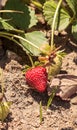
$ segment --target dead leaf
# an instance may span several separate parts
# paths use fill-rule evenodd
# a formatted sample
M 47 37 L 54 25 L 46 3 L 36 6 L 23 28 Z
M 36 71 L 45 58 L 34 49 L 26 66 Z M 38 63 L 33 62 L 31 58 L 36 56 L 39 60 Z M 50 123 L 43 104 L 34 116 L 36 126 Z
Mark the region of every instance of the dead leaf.
M 58 86 L 57 89 L 56 96 L 60 96 L 62 100 L 69 100 L 72 95 L 76 93 L 77 93 L 77 76 L 73 75 L 64 74 L 60 74 L 58 75 L 52 79 L 52 80 L 49 87 L 48 86 L 47 92 L 48 90 L 48 95 L 50 95 L 52 91 L 53 87 Z
M 4 121 L 5 117 L 6 118 L 10 111 L 10 107 L 12 103 L 13 102 L 0 102 L 0 120 L 3 121 Z

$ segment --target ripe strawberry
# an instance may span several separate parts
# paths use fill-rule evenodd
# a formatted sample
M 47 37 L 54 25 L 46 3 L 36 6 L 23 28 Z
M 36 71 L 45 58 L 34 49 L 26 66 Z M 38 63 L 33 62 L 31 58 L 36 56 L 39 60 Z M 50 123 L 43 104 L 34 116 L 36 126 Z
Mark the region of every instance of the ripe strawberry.
M 27 71 L 25 75 L 26 81 L 29 86 L 31 86 L 31 87 L 39 92 L 44 92 L 46 90 L 47 84 L 47 76 L 48 78 L 46 70 L 44 67 L 39 66 L 34 68 L 33 68 Z

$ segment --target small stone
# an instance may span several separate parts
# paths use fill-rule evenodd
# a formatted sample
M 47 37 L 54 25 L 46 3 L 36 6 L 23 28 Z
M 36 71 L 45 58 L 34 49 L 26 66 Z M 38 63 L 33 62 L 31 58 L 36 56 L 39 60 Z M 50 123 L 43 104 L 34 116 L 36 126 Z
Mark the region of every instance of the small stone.
M 11 94 L 11 97 L 15 97 L 16 95 L 15 91 L 14 93 L 13 91 Z
M 21 119 L 21 123 L 25 124 L 27 122 L 23 119 Z
M 51 110 L 49 109 L 47 109 L 47 115 L 50 115 L 51 114 Z

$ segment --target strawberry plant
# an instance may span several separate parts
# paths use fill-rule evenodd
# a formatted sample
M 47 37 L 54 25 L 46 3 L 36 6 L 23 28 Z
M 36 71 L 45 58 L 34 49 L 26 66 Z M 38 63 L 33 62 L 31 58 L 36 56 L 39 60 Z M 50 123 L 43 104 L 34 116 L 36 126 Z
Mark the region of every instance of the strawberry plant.
M 44 73 L 48 73 L 48 79 L 46 76 L 44 86 L 42 85 L 46 90 L 47 80 L 47 79 L 50 80 L 54 75 L 58 74 L 61 68 L 62 60 L 64 53 L 63 51 L 59 51 L 60 48 L 56 48 L 54 41 L 54 33 L 56 22 L 56 18 L 58 15 L 59 9 L 60 11 L 61 3 L 62 1 L 59 2 L 57 7 L 55 9 L 54 17 L 52 21 L 52 28 L 51 41 L 51 45 L 49 45 L 47 38 L 46 39 L 44 35 L 42 32 L 38 31 L 29 32 L 25 33 L 26 31 L 27 30 L 32 27 L 38 22 L 35 14 L 35 10 L 33 10 L 26 4 L 24 4 L 24 1 L 17 0 L 8 0 L 5 5 L 4 9 L 2 10 L 1 11 L 2 14 L 0 18 L 0 27 L 1 31 L 0 32 L 0 36 L 8 39 L 11 40 L 24 49 L 30 60 L 32 65 L 32 67 L 40 65 L 39 66 L 46 68 L 46 72 Z M 47 2 L 43 1 L 39 1 L 42 5 L 42 7 L 44 3 L 44 13 L 46 19 L 46 10 L 45 8 L 49 1 Z M 35 57 L 37 56 L 38 58 L 36 62 L 35 60 L 35 63 L 33 63 L 32 59 L 35 55 Z M 30 77 L 28 79 L 27 71 L 26 75 L 27 75 L 26 77 L 27 81 L 28 81 Z M 34 85 L 32 86 L 36 88 L 36 85 Z M 28 82 L 29 85 L 31 85 L 31 83 Z M 44 76 L 45 78 L 45 74 L 43 74 Z M 37 70 L 36 67 L 35 70 Z M 34 64 L 36 64 L 37 62 L 37 65 Z M 35 75 L 34 77 L 36 78 Z M 37 0 L 36 2 L 38 2 Z M 34 38 L 35 37 L 37 38 Z M 34 72 L 34 69 L 33 70 Z
M 56 48 L 56 46 L 54 42 L 54 34 L 55 28 L 58 23 L 56 23 L 56 18 L 57 20 L 59 15 L 58 13 L 60 10 L 62 1 L 60 0 L 58 4 L 58 5 L 52 3 L 55 1 L 50 2 L 52 1 L 31 1 L 33 4 L 39 3 L 39 5 L 41 5 L 45 18 L 51 26 L 51 28 L 50 28 L 52 32 L 51 35 L 51 44 L 49 44 L 49 42 L 47 38 L 45 36 L 43 32 L 39 31 L 34 31 L 28 32 L 28 30 L 34 26 L 37 26 L 38 21 L 37 19 L 37 15 L 35 14 L 35 10 L 31 8 L 28 4 L 24 4 L 25 1 L 15 0 L 8 0 L 5 5 L 3 10 L 0 10 L 1 11 L 0 22 L 0 37 L 3 37 L 13 41 L 14 42 L 22 48 L 28 56 L 31 62 L 31 64 L 28 69 L 25 73 L 25 76 L 27 84 L 34 89 L 39 92 L 45 92 L 47 88 L 47 84 L 48 80 L 52 80 L 52 77 L 59 73 L 61 68 L 62 62 L 62 60 L 64 56 L 64 51 L 59 49 L 61 48 L 60 47 Z M 55 92 L 54 91 L 54 95 L 50 97 L 47 107 L 48 108 L 51 103 L 53 98 L 55 94 Z M 51 5 L 50 7 L 48 6 L 49 4 L 52 5 L 52 4 L 54 5 L 53 12 L 47 9 L 50 9 L 52 10 Z M 33 61 L 34 56 L 35 57 L 37 57 L 37 60 Z M 62 10 L 62 15 L 64 12 L 64 10 Z M 40 119 L 40 121 L 42 117 L 41 115 Z M 53 16 L 51 15 L 49 14 L 53 14 Z M 49 11 L 50 13 L 46 12 Z M 67 14 L 69 13 L 64 13 Z M 62 26 L 64 27 L 63 24 Z M 42 113 L 41 111 L 40 113 Z M 67 20 L 68 22 L 68 19 Z
M 0 10 L 1 15 L 0 16 L 0 37 L 10 40 L 14 42 L 22 48 L 25 52 L 29 58 L 31 62 L 30 66 L 26 66 L 28 67 L 28 69 L 25 73 L 25 76 L 27 84 L 34 89 L 39 92 L 45 92 L 47 88 L 47 82 L 53 79 L 52 78 L 52 77 L 59 73 L 61 68 L 62 62 L 62 60 L 64 56 L 65 55 L 64 50 L 60 50 L 60 47 L 56 48 L 56 46 L 54 42 L 54 32 L 57 28 L 60 31 L 65 29 L 71 23 L 72 19 L 67 10 L 63 5 L 61 0 L 57 3 L 53 0 L 52 1 L 50 0 L 49 1 L 45 0 L 41 1 L 42 0 L 34 0 L 28 1 L 22 0 L 8 0 L 5 5 L 4 8 L 5 9 Z M 41 8 L 42 12 L 45 17 L 45 19 L 48 23 L 50 25 L 51 33 L 51 41 L 50 45 L 49 42 L 47 38 L 45 36 L 43 32 L 39 31 L 31 31 L 31 32 L 28 30 L 35 26 L 36 28 L 38 21 L 37 16 L 35 10 L 30 7 L 28 2 L 30 2 L 36 6 L 36 7 Z M 51 96 L 48 101 L 47 108 L 49 107 L 51 103 L 53 98 L 55 95 L 55 91 L 53 91 Z M 41 105 L 43 104 L 40 104 L 40 123 L 42 120 L 42 114 Z M 1 103 L 1 110 L 7 106 L 6 103 Z M 7 113 L 2 120 L 4 120 L 6 117 L 8 113 L 8 106 L 7 109 Z M 37 60 L 33 61 L 34 56 L 35 57 L 37 57 Z M 68 7 L 72 8 L 71 7 L 71 6 Z M 24 3 L 27 2 L 26 4 Z M 68 4 L 69 5 L 69 1 Z M 65 24 L 64 22 L 65 20 Z

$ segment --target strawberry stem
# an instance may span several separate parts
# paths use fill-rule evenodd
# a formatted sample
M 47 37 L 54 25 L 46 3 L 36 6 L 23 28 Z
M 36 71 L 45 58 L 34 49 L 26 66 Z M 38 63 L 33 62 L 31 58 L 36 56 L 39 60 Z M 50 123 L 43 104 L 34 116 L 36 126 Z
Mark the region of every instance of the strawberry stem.
M 29 56 L 31 55 L 27 53 L 28 56 L 31 63 L 32 67 L 34 67 L 34 64 L 31 56 Z
M 42 122 L 42 118 L 43 120 L 42 113 L 42 101 L 40 101 L 40 125 Z
M 5 37 L 10 40 L 15 41 L 16 43 L 20 45 L 20 42 L 19 44 L 18 41 L 13 38 L 15 38 L 23 40 L 23 41 L 28 43 L 32 46 L 33 46 L 38 50 L 41 52 L 42 52 L 41 48 L 39 48 L 39 47 L 35 45 L 31 42 L 25 38 L 24 38 L 21 36 L 20 36 L 13 34 L 5 32 L 0 32 L 0 36 Z M 16 41 L 17 41 L 17 42 L 16 42 Z
M 19 11 L 13 10 L 0 10 L 0 13 L 8 13 L 6 12 L 13 13 L 13 12 L 16 13 L 25 13 L 23 11 Z
M 58 14 L 62 1 L 63 0 L 60 0 L 57 6 L 54 16 L 52 24 L 52 28 L 51 39 L 51 50 L 53 48 L 54 42 L 54 34 L 55 26 L 56 18 Z

